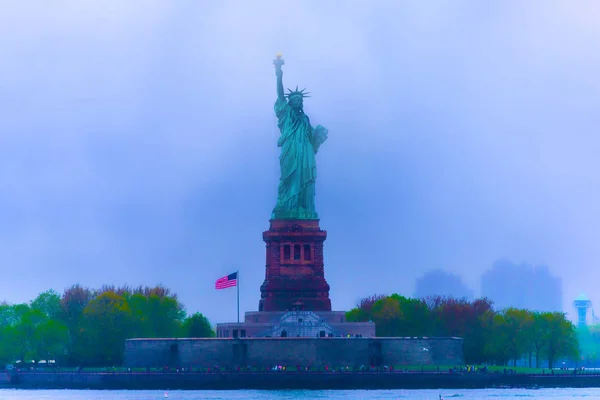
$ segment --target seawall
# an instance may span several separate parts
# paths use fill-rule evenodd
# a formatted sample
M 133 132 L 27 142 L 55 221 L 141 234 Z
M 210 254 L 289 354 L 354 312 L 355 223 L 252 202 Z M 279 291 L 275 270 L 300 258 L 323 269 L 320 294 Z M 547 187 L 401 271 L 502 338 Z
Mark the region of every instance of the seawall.
M 273 390 L 282 389 L 457 389 L 475 389 L 499 387 L 600 387 L 600 375 L 514 375 L 469 373 L 383 372 L 287 372 L 183 373 L 61 373 L 21 372 L 11 376 L 9 387 L 24 389 L 98 389 L 163 390 L 214 390 L 259 389 Z
M 10 374 L 6 372 L 0 371 L 0 388 L 6 387 L 10 385 L 11 381 L 11 378 Z
M 226 368 L 247 367 L 271 367 L 275 365 L 311 367 L 351 367 L 391 365 L 395 366 L 410 365 L 463 365 L 463 338 L 243 338 L 177 339 L 165 338 L 163 339 L 128 339 L 125 344 L 125 359 L 124 366 L 141 368 L 169 366 L 175 368 L 211 368 L 215 366 Z

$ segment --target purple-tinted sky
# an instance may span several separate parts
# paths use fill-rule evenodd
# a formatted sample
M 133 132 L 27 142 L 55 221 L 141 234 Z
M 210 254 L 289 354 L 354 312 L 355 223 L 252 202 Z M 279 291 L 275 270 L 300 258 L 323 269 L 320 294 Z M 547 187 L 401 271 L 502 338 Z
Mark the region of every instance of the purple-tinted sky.
M 349 309 L 361 297 L 375 292 L 413 294 L 415 278 L 436 267 L 460 274 L 478 295 L 480 274 L 499 258 L 546 265 L 565 282 L 565 312 L 581 291 L 599 303 L 600 261 L 600 2 L 596 1 L 348 1 L 152 1 L 107 0 L 99 2 L 6 0 L 0 15 L 0 299 L 16 302 L 26 301 L 47 288 L 61 289 L 76 282 L 98 288 L 102 283 L 163 284 L 177 291 L 190 312 L 200 310 L 214 322 L 235 320 L 235 290 L 214 292 L 214 279 L 240 268 L 242 310 L 256 310 L 264 271 L 264 245 L 261 238 L 275 201 L 278 176 L 277 126 L 272 107 L 276 96 L 272 61 L 277 50 L 284 53 L 284 85 L 308 87 L 313 96 L 304 103 L 312 122 L 329 128 L 329 138 L 318 153 L 317 209 L 329 234 L 325 249 L 326 273 L 335 309 Z

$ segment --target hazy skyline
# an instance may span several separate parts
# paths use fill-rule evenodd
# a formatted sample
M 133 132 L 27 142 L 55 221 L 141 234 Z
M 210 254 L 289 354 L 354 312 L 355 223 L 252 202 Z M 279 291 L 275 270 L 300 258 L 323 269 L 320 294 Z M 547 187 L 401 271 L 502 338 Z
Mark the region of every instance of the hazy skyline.
M 96 3 L 75 1 L 39 2 L 5 1 L 0 18 L 0 242 L 0 299 L 20 303 L 51 287 L 58 291 L 76 282 L 96 288 L 103 284 L 163 284 L 178 293 L 190 312 L 201 311 L 213 322 L 235 320 L 235 291 L 214 291 L 214 280 L 240 268 L 242 311 L 256 310 L 264 277 L 265 249 L 262 237 L 276 199 L 278 172 L 277 124 L 272 108 L 276 97 L 272 59 L 279 50 L 285 59 L 283 85 L 307 87 L 313 95 L 304 104 L 312 123 L 329 128 L 329 138 L 319 151 L 316 206 L 329 237 L 325 243 L 325 273 L 335 310 L 350 309 L 359 298 L 375 293 L 413 294 L 415 278 L 436 267 L 460 275 L 478 296 L 480 276 L 499 258 L 549 267 L 552 273 L 562 278 L 565 311 L 572 313 L 571 301 L 583 291 L 596 303 L 599 278 L 600 194 L 600 111 L 600 3 L 593 1 L 506 1 L 497 3 L 469 1 L 349 1 L 344 3 L 259 1 L 144 1 L 108 0 Z
M 492 268 L 484 273 L 481 278 L 481 295 L 493 300 L 496 309 L 502 309 L 510 307 L 532 310 L 538 312 L 551 312 L 562 311 L 564 305 L 562 280 L 558 277 L 551 275 L 547 266 L 536 266 L 524 263 L 520 264 L 513 263 L 509 260 L 497 260 Z M 504 290 L 507 285 L 512 285 L 513 291 Z M 571 302 L 575 299 L 567 299 Z
M 447 272 L 442 269 L 434 269 L 426 272 L 415 281 L 415 289 L 413 293 L 413 297 L 421 299 L 438 296 L 447 297 L 445 296 L 472 301 L 474 296 L 474 290 L 463 283 L 462 277 L 456 274 Z

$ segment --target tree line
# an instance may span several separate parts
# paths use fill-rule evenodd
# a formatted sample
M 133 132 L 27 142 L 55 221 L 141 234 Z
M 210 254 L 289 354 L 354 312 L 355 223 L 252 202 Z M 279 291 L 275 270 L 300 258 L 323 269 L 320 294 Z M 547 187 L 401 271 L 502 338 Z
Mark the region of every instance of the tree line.
M 117 366 L 122 364 L 125 340 L 129 338 L 188 337 L 214 337 L 215 333 L 209 321 L 200 313 L 188 315 L 176 294 L 161 286 L 136 288 L 105 286 L 97 290 L 75 285 L 68 288 L 61 294 L 51 290 L 41 293 L 32 301 L 22 304 L 0 303 L 0 365 L 33 360 L 55 360 L 57 365 L 80 366 Z M 415 299 L 394 294 L 390 296 L 377 295 L 363 299 L 347 315 L 347 321 L 373 321 L 376 325 L 376 335 L 386 337 L 447 336 L 464 338 L 464 358 L 468 364 L 516 365 L 517 360 L 525 359 L 530 367 L 539 367 L 544 360 L 552 367 L 563 358 L 579 358 L 580 350 L 576 329 L 563 313 L 537 312 L 519 309 L 495 310 L 491 301 L 485 298 L 472 301 L 441 296 Z M 586 342 L 598 342 L 599 333 L 594 331 Z
M 408 298 L 395 294 L 390 296 L 376 295 L 362 299 L 356 307 L 347 313 L 347 320 L 357 322 L 371 321 L 376 323 L 376 336 L 399 337 L 414 337 L 433 336 L 460 337 L 464 338 L 464 357 L 467 364 L 516 365 L 518 360 L 525 360 L 528 366 L 539 368 L 542 361 L 546 361 L 549 368 L 555 367 L 557 361 L 566 358 L 573 360 L 579 358 L 579 345 L 576 329 L 562 312 L 533 312 L 528 310 L 511 308 L 496 311 L 491 300 L 484 298 L 471 301 L 449 297 L 436 296 L 423 299 Z
M 187 315 L 184 307 L 170 290 L 161 286 L 136 288 L 105 286 L 98 290 L 87 288 L 80 285 L 75 285 L 68 288 L 61 294 L 51 290 L 42 293 L 29 303 L 17 304 L 0 303 L 0 364 L 45 360 L 55 360 L 57 365 L 81 366 L 117 366 L 122 365 L 125 339 L 135 337 L 151 338 L 164 337 L 214 337 L 214 332 L 208 320 L 200 313 Z

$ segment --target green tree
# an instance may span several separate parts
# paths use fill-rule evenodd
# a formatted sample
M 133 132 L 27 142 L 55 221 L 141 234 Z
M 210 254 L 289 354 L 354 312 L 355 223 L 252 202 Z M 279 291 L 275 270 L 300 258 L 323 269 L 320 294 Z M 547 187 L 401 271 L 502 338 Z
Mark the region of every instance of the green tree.
M 367 322 L 373 320 L 372 311 L 374 304 L 378 301 L 383 299 L 387 297 L 387 296 L 379 294 L 380 295 L 375 295 L 364 298 L 359 301 L 355 308 L 352 309 L 346 313 L 346 317 L 347 321 L 352 322 Z
M 485 334 L 486 343 L 484 347 L 485 359 L 497 365 L 506 366 L 510 357 L 510 344 L 511 340 L 505 317 L 501 312 L 490 316 L 487 320 L 486 335 Z
M 186 315 L 184 306 L 180 303 L 176 294 L 171 292 L 168 288 L 159 285 L 154 287 L 142 286 L 136 288 L 124 287 L 117 288 L 113 287 L 105 287 L 99 292 L 110 291 L 119 294 L 125 298 L 131 309 L 134 322 L 133 333 L 138 337 L 177 337 L 183 334 L 182 325 L 184 319 Z
M 56 319 L 61 317 L 61 298 L 59 294 L 53 290 L 48 290 L 38 295 L 35 299 L 31 301 L 30 306 L 33 309 L 41 311 L 46 316 L 51 319 Z
M 20 358 L 20 347 L 22 343 L 15 327 L 19 321 L 16 315 L 15 307 L 5 302 L 0 304 L 0 364 L 13 363 Z
M 377 336 L 389 337 L 402 335 L 401 331 L 402 329 L 402 321 L 404 317 L 401 310 L 399 299 L 390 296 L 376 302 L 372 310 L 373 321 L 375 322 Z
M 89 301 L 84 310 L 84 322 L 83 326 L 84 340 L 87 345 L 84 358 L 87 364 L 106 365 L 118 365 L 122 364 L 125 340 L 129 337 L 132 330 L 132 312 L 124 297 L 112 292 L 105 292 Z
M 0 303 L 0 361 L 8 363 L 18 360 L 28 360 L 53 359 L 73 365 L 118 365 L 122 360 L 125 339 L 133 337 L 181 337 L 191 333 L 195 336 L 209 336 L 214 335 L 209 323 L 200 313 L 186 319 L 185 309 L 173 292 L 162 286 L 132 288 L 127 286 L 118 287 L 104 286 L 99 290 L 92 290 L 76 284 L 64 290 L 62 297 L 52 290 L 45 291 L 27 304 L 16 304 Z
M 0 364 L 11 364 L 20 359 L 20 355 L 19 346 L 21 343 L 17 332 L 15 328 L 10 326 L 0 328 Z
M 37 361 L 50 358 L 54 359 L 62 357 L 67 344 L 68 337 L 66 327 L 61 321 L 51 318 L 41 310 L 25 305 L 14 306 L 19 309 L 20 318 L 11 328 L 16 337 L 13 342 L 18 358 L 24 361 L 34 360 Z
M 35 314 L 36 317 L 30 331 L 30 341 L 29 345 L 32 355 L 36 360 L 45 359 L 62 359 L 67 348 L 68 344 L 68 331 L 67 327 L 61 319 L 62 315 L 61 300 L 60 295 L 53 290 L 48 290 L 38 295 L 35 299 L 30 302 L 30 313 Z M 31 319 L 22 319 L 22 323 L 32 322 Z
M 378 300 L 373 306 L 371 311 L 373 319 L 376 325 L 376 332 L 377 336 L 386 336 L 390 337 L 405 336 L 423 336 L 428 334 L 430 325 L 430 320 L 429 311 L 425 302 L 417 299 L 406 298 L 397 294 L 394 294 L 385 298 Z
M 56 360 L 63 361 L 68 344 L 68 331 L 66 325 L 60 321 L 50 319 L 38 325 L 35 332 L 34 331 L 35 352 L 37 359 Z
M 19 339 L 19 358 L 24 361 L 36 360 L 37 356 L 37 344 L 35 341 L 38 328 L 40 324 L 44 323 L 47 319 L 46 315 L 41 311 L 29 308 L 26 304 L 27 310 L 22 313 L 20 319 L 15 326 L 16 331 Z
M 516 366 L 517 360 L 526 354 L 529 355 L 532 347 L 532 327 L 534 318 L 532 313 L 526 310 L 520 309 L 510 308 L 503 311 L 506 324 L 507 333 L 510 339 L 507 350 L 510 357 L 513 361 L 513 366 Z
M 427 335 L 430 330 L 430 314 L 426 303 L 422 300 L 403 297 L 397 294 L 389 296 L 384 296 L 378 295 L 363 299 L 357 306 L 346 314 L 347 320 L 351 322 L 358 322 L 373 321 L 376 326 L 376 332 L 377 336 L 386 336 L 390 337 L 399 336 L 422 336 Z
M 156 337 L 154 331 L 153 326 L 149 312 L 148 298 L 142 293 L 137 292 L 132 294 L 126 293 L 124 296 L 132 311 L 132 336 L 143 338 Z
M 531 342 L 533 351 L 535 355 L 535 364 L 536 368 L 540 368 L 540 363 L 547 346 L 548 340 L 547 330 L 549 329 L 548 324 L 548 319 L 544 317 L 544 314 L 539 312 L 535 312 L 533 324 L 531 328 Z
M 61 319 L 64 323 L 67 329 L 68 340 L 67 349 L 67 363 L 73 365 L 81 364 L 83 361 L 83 355 L 87 350 L 82 336 L 83 330 L 83 313 L 86 306 L 95 295 L 93 290 L 77 284 L 66 289 L 61 297 Z
M 194 314 L 186 318 L 183 323 L 184 333 L 185 337 L 197 338 L 214 337 L 215 333 L 210 323 L 206 317 L 200 313 L 194 313 Z
M 566 317 L 564 313 L 558 312 L 547 312 L 542 314 L 542 318 L 546 319 L 546 325 L 547 329 L 546 334 L 547 338 L 546 353 L 549 368 L 553 368 L 556 361 L 562 357 L 567 357 L 571 359 L 577 359 L 579 356 L 579 346 L 574 326 Z
M 11 326 L 15 324 L 18 320 L 14 306 L 6 302 L 2 302 L 0 305 L 0 327 Z
M 350 310 L 346 312 L 346 320 L 349 322 L 368 322 L 371 318 L 371 316 L 363 309 L 357 307 Z
M 162 296 L 157 293 L 149 293 L 148 298 L 148 306 L 147 313 L 152 332 L 153 337 L 171 337 L 178 336 L 181 332 L 181 324 L 185 316 L 185 311 L 182 306 L 176 298 L 171 296 Z

